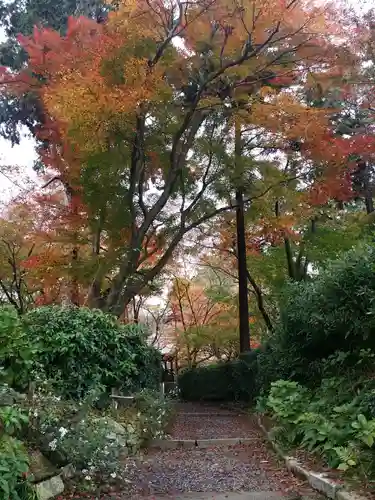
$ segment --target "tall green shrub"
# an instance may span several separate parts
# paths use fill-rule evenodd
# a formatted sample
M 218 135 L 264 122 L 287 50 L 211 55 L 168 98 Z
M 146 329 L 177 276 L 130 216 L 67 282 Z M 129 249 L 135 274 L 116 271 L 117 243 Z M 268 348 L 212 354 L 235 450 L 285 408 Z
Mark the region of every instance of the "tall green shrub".
M 153 387 L 158 384 L 158 377 L 161 370 L 161 359 L 154 349 L 147 345 L 145 333 L 139 325 L 120 325 L 115 318 L 100 311 L 84 308 L 52 306 L 47 306 L 35 309 L 27 313 L 22 320 L 31 343 L 37 346 L 37 352 L 34 357 L 34 369 L 41 377 L 51 382 L 54 389 L 64 397 L 83 398 L 91 388 L 98 385 L 108 388 L 116 388 L 131 392 L 142 387 Z
M 362 246 L 347 253 L 341 258 L 333 262 L 323 271 L 309 281 L 289 284 L 284 290 L 281 296 L 280 319 L 273 336 L 269 341 L 266 351 L 259 358 L 259 374 L 258 383 L 262 389 L 267 389 L 272 381 L 280 379 L 293 379 L 305 384 L 314 385 L 320 382 L 322 360 L 328 357 L 338 350 L 354 354 L 362 349 L 375 348 L 375 249 L 370 246 Z

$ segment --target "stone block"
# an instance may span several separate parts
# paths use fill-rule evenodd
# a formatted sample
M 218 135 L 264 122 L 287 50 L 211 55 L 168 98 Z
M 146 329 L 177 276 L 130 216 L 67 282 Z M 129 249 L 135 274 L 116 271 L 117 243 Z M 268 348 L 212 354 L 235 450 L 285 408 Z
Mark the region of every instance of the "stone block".
M 291 457 L 285 457 L 285 463 L 288 470 L 298 476 L 304 479 L 307 479 L 309 475 L 309 472 L 295 459 Z
M 62 480 L 60 476 L 56 476 L 35 485 L 34 486 L 36 494 L 38 500 L 48 500 L 56 496 L 61 494 L 64 490 L 64 485 Z
M 314 473 L 309 471 L 308 477 L 308 481 L 311 487 L 325 495 L 326 497 L 334 499 L 338 490 L 339 490 L 341 486 L 325 477 L 323 474 Z
M 75 468 L 72 464 L 68 464 L 61 468 L 61 472 L 62 478 L 66 479 L 70 479 L 73 478 L 76 472 Z

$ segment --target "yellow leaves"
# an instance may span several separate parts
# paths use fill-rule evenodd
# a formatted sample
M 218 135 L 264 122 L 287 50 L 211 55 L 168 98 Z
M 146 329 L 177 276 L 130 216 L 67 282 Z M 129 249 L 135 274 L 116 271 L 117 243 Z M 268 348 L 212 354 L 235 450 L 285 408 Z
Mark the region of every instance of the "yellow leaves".
M 113 1 L 111 0 L 107 3 L 116 3 L 116 9 L 109 14 L 108 26 L 110 30 L 125 36 L 129 45 L 138 43 L 140 39 L 147 39 L 160 40 L 168 19 L 168 10 L 162 1 L 154 0 L 149 1 L 141 0 L 127 0 Z
M 163 88 L 162 75 L 158 68 L 150 72 L 147 60 L 129 56 L 123 64 L 120 59 L 117 63 L 118 74 L 114 82 L 112 76 L 102 69 L 103 60 L 98 60 L 97 66 L 92 66 L 89 71 L 82 72 L 80 67 L 56 75 L 54 83 L 46 87 L 43 96 L 44 103 L 50 115 L 64 124 L 67 132 L 73 132 L 72 140 L 80 145 L 80 151 L 91 151 L 101 147 L 105 147 L 110 132 L 116 124 L 121 125 L 125 119 L 131 122 L 134 120 L 134 113 L 140 102 L 151 101 L 159 98 L 158 90 Z

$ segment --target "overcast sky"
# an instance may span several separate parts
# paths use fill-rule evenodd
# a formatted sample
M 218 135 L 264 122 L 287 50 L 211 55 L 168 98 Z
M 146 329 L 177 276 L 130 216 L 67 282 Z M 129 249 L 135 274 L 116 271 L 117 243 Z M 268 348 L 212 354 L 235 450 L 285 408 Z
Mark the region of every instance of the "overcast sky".
M 12 147 L 10 142 L 0 138 L 0 204 L 2 204 L 19 192 L 25 187 L 25 183 L 22 177 L 19 176 L 14 180 L 15 184 L 8 179 L 8 168 L 4 169 L 4 166 L 9 166 L 14 165 L 22 167 L 22 171 L 26 173 L 26 177 L 35 177 L 32 166 L 36 156 L 34 149 L 34 142 L 31 137 L 25 135 L 20 145 Z M 0 42 L 4 41 L 5 38 L 4 33 L 0 28 Z

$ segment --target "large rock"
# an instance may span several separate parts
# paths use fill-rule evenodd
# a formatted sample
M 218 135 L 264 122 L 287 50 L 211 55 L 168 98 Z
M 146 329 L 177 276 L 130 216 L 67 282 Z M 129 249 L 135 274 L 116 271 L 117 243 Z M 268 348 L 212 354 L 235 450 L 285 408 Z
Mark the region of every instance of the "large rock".
M 64 490 L 64 485 L 62 480 L 60 476 L 56 476 L 44 481 L 39 483 L 34 486 L 36 494 L 38 500 L 48 500 L 56 496 L 61 494 Z
M 126 430 L 123 425 L 119 423 L 113 419 L 108 417 L 104 417 L 96 419 L 96 421 L 108 429 L 108 432 L 117 435 L 124 435 L 126 434 Z
M 124 426 L 119 423 L 113 419 L 108 417 L 103 417 L 95 420 L 101 425 L 107 429 L 108 433 L 106 434 L 106 438 L 110 441 L 116 441 L 121 446 L 125 449 L 127 445 L 127 431 Z
M 56 475 L 58 471 L 55 466 L 53 466 L 51 462 L 39 451 L 32 451 L 29 455 L 29 467 L 30 471 L 33 476 L 36 483 L 49 478 Z
M 71 464 L 67 464 L 67 465 L 61 468 L 61 474 L 64 479 L 70 479 L 74 477 L 76 473 L 76 471 L 75 467 Z

